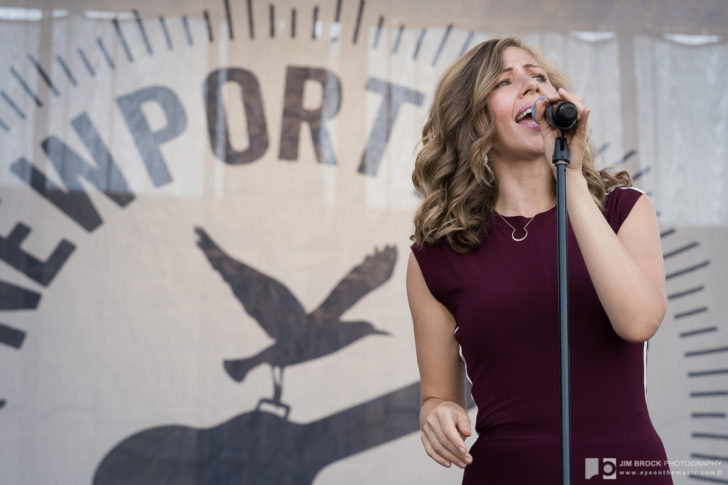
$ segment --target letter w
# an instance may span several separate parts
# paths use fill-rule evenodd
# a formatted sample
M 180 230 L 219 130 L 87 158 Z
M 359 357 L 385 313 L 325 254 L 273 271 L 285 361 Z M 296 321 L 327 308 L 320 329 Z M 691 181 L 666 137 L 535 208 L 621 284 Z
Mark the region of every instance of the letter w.
M 121 172 L 114 162 L 109 151 L 86 113 L 83 113 L 72 120 L 72 125 L 96 162 L 96 166 L 89 163 L 57 137 L 50 136 L 42 141 L 41 145 L 68 190 L 67 192 L 48 179 L 45 174 L 36 168 L 26 159 L 21 157 L 11 165 L 10 170 L 24 182 L 90 233 L 104 222 L 79 181 L 82 176 L 122 208 L 130 203 L 135 197 Z

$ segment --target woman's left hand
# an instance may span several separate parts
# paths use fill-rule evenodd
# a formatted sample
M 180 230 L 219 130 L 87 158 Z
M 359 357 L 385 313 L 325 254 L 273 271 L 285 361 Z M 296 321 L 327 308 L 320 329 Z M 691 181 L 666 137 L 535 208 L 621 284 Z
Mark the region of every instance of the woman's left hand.
M 543 139 L 546 161 L 552 169 L 552 173 L 556 176 L 556 167 L 552 162 L 555 140 L 560 135 L 559 130 L 553 127 L 547 120 L 545 116 L 545 109 L 546 103 L 555 104 L 561 101 L 569 101 L 576 105 L 578 113 L 577 122 L 575 126 L 566 132 L 570 157 L 570 162 L 567 166 L 567 173 L 581 174 L 582 162 L 589 139 L 590 130 L 588 120 L 591 109 L 584 107 L 583 98 L 567 91 L 563 88 L 559 88 L 557 93 L 547 96 L 545 101 L 540 99 L 536 103 L 536 120 L 539 125 Z

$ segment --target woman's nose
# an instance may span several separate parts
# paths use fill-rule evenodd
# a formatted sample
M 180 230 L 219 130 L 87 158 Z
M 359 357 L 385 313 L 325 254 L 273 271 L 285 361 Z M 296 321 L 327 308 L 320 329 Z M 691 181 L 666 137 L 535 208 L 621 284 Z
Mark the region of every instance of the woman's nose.
M 524 82 L 522 90 L 522 95 L 526 95 L 530 93 L 537 93 L 539 89 L 538 82 L 534 78 L 529 76 Z

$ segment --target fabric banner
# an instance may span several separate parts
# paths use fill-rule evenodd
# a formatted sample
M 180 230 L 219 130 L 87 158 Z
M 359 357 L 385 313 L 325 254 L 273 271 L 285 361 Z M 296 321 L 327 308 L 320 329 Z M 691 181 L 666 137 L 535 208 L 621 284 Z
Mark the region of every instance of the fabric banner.
M 0 6 L 0 150 L 0 481 L 4 484 L 223 484 L 458 483 L 463 470 L 441 468 L 424 453 L 419 434 L 419 379 L 405 281 L 413 214 L 420 200 L 410 181 L 419 137 L 438 77 L 462 53 L 483 40 L 514 33 L 569 73 L 573 88 L 593 110 L 590 120 L 601 166 L 616 164 L 628 170 L 658 208 L 667 277 L 668 313 L 658 333 L 649 341 L 646 379 L 649 413 L 669 455 L 676 485 L 702 478 L 728 484 L 728 357 L 725 242 L 728 238 L 727 155 L 728 3 L 716 1 L 578 2 L 446 2 L 335 0 L 327 2 L 257 1 L 176 2 L 23 0 Z

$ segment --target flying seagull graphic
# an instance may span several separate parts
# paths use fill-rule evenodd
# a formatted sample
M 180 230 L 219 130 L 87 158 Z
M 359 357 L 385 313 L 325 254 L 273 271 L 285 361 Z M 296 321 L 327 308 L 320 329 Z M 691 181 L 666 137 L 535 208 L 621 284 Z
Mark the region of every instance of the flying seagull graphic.
M 341 321 L 340 316 L 365 295 L 384 283 L 391 277 L 396 259 L 396 246 L 387 246 L 371 255 L 367 255 L 362 263 L 352 268 L 313 312 L 307 314 L 299 301 L 285 285 L 260 271 L 227 255 L 202 228 L 196 227 L 195 231 L 199 237 L 197 243 L 214 269 L 220 273 L 246 311 L 275 342 L 252 357 L 224 361 L 224 368 L 230 377 L 238 382 L 242 381 L 248 372 L 262 363 L 268 363 L 271 367 L 274 389 L 273 399 L 261 399 L 258 406 L 265 402 L 284 408 L 287 416 L 290 407 L 281 402 L 283 372 L 285 367 L 331 354 L 368 335 L 389 335 L 387 331 L 378 330 L 368 321 Z M 276 368 L 280 374 L 276 378 Z

